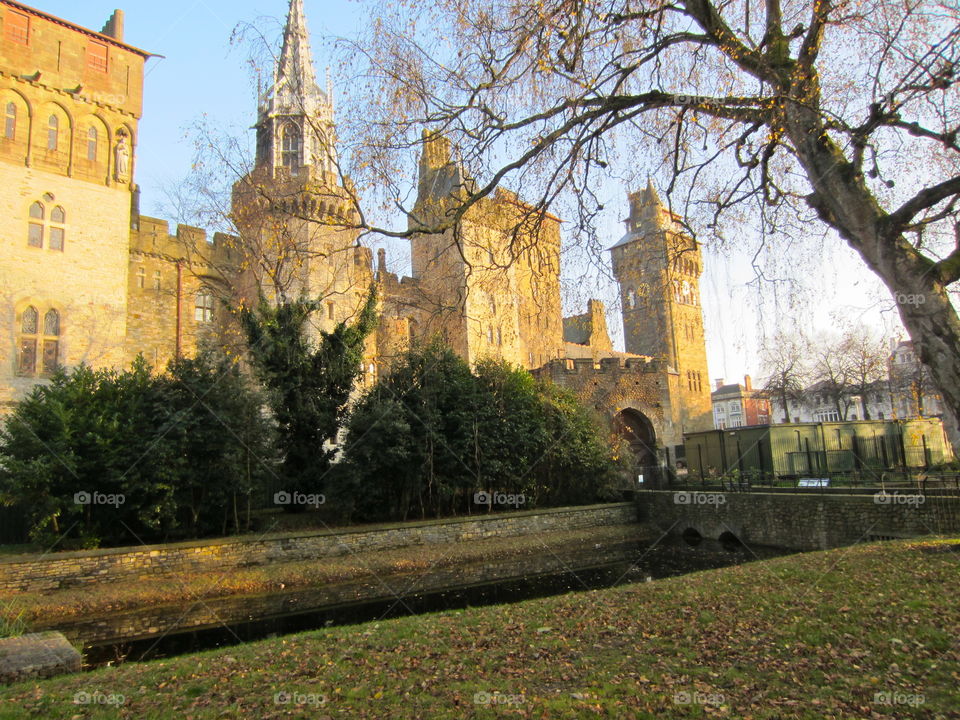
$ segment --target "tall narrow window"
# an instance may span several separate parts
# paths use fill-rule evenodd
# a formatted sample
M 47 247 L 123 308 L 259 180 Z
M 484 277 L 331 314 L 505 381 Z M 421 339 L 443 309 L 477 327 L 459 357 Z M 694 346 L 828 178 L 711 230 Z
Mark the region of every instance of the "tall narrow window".
M 51 309 L 44 315 L 43 340 L 42 375 L 50 375 L 55 372 L 58 366 L 59 352 L 60 318 L 58 311 Z
M 153 286 L 154 290 L 161 290 L 161 274 L 159 270 L 156 271 L 154 271 L 153 280 Z
M 35 307 L 29 306 L 23 311 L 21 318 L 21 332 L 19 345 L 20 353 L 18 367 L 18 373 L 22 375 L 33 375 L 36 371 L 37 340 L 39 319 L 39 315 Z
M 56 206 L 51 210 L 48 239 L 48 246 L 50 250 L 64 250 L 65 226 L 65 212 L 62 207 Z
M 93 41 L 89 41 L 87 52 L 87 59 L 88 67 L 100 72 L 106 72 L 108 68 L 108 48 L 105 44 Z
M 293 124 L 287 124 L 283 130 L 281 160 L 283 166 L 294 172 L 299 168 L 300 162 L 301 139 L 299 131 Z
M 333 320 L 335 316 L 335 306 L 333 302 L 327 302 L 327 309 L 328 319 Z
M 146 272 L 144 268 L 140 267 L 137 271 L 137 287 L 141 289 L 145 288 L 145 282 Z
M 5 14 L 4 23 L 6 33 L 6 37 L 16 43 L 25 45 L 29 43 L 29 16 L 25 14 L 8 9 Z
M 14 140 L 16 132 L 17 112 L 17 108 L 15 102 L 10 102 L 6 105 L 5 120 L 5 126 L 4 137 L 7 139 Z
M 91 161 L 96 161 L 98 153 L 98 136 L 97 127 L 91 126 L 88 131 L 87 136 L 87 159 Z
M 45 216 L 44 206 L 38 202 L 34 202 L 29 209 L 28 242 L 29 246 L 41 248 L 43 245 L 43 223 Z
M 195 320 L 200 323 L 208 323 L 212 321 L 213 317 L 213 312 L 214 302 L 212 293 L 208 289 L 203 289 L 196 295 L 195 316 Z
M 59 129 L 59 119 L 57 115 L 51 115 L 48 120 L 47 143 L 47 149 L 54 151 L 58 149 Z

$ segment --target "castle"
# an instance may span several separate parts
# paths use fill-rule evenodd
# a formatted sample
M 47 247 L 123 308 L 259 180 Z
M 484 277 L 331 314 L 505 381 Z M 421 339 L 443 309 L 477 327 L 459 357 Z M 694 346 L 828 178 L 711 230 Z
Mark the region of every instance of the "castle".
M 439 335 L 471 364 L 485 357 L 501 358 L 572 389 L 629 440 L 641 466 L 671 464 L 682 457 L 682 433 L 710 429 L 712 415 L 698 280 L 703 270 L 700 250 L 650 186 L 630 195 L 626 234 L 609 250 L 621 294 L 626 353 L 612 349 L 602 303 L 591 299 L 586 314 L 563 318 L 560 294 L 560 219 L 536 210 L 504 188 L 470 206 L 453 229 L 436 230 L 470 185 L 446 137 L 425 133 L 411 231 L 411 277 L 389 273 L 382 249 L 376 258 L 358 242 L 355 189 L 339 169 L 331 93 L 316 82 L 302 0 L 291 0 L 274 82 L 259 99 L 255 163 L 233 188 L 233 233 L 213 233 L 181 224 L 172 234 L 166 221 L 141 215 L 134 176 L 145 63 L 150 54 L 123 41 L 123 11 L 116 11 L 99 33 L 10 0 L 1 0 L 0 105 L 6 117 L 0 141 L 0 203 L 7 219 L 0 273 L 4 341 L 0 346 L 0 401 L 8 406 L 59 366 L 122 367 L 140 353 L 157 368 L 208 343 L 226 344 L 238 336 L 221 300 L 252 302 L 260 291 L 272 300 L 306 295 L 323 301 L 312 319 L 312 331 L 327 330 L 357 314 L 372 282 L 379 288 L 381 323 L 368 343 L 363 369 L 368 383 L 411 343 Z

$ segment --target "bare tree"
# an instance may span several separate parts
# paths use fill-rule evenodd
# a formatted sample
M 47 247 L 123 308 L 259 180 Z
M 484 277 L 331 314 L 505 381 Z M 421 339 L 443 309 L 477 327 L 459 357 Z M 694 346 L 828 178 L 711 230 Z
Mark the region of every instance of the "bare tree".
M 806 390 L 808 396 L 813 392 L 821 396 L 832 406 L 840 420 L 847 421 L 850 408 L 854 401 L 850 388 L 852 375 L 848 357 L 843 350 L 844 339 L 822 336 L 813 344 L 815 348 L 813 355 L 813 371 L 814 385 Z
M 766 380 L 762 388 L 763 394 L 771 400 L 771 404 L 778 403 L 784 414 L 782 422 L 790 422 L 790 404 L 803 402 L 804 392 L 809 376 L 809 372 L 806 363 L 809 353 L 809 343 L 799 335 L 793 336 L 779 332 L 761 351 L 762 367 Z M 774 414 L 776 410 L 775 405 L 771 409 Z M 776 422 L 775 414 L 772 420 Z
M 854 328 L 844 334 L 840 348 L 844 358 L 843 364 L 846 368 L 848 391 L 851 396 L 857 396 L 861 398 L 864 420 L 870 420 L 870 398 L 875 397 L 886 388 L 887 364 L 888 354 L 884 340 L 874 337 L 870 332 L 862 328 Z
M 405 208 L 408 233 L 425 225 L 410 221 L 408 172 L 423 123 L 452 137 L 473 177 L 456 209 L 428 224 L 433 232 L 456 223 L 467 209 L 503 182 L 513 183 L 540 207 L 567 201 L 573 209 L 567 217 L 588 228 L 602 204 L 598 190 L 612 173 L 636 167 L 637 158 L 656 153 L 671 179 L 666 197 L 679 200 L 690 227 L 702 237 L 751 220 L 766 237 L 790 252 L 790 233 L 808 234 L 815 219 L 849 244 L 896 298 L 900 317 L 933 374 L 953 415 L 960 411 L 960 320 L 947 292 L 960 278 L 960 168 L 958 74 L 960 58 L 960 7 L 945 0 L 768 0 L 764 2 L 700 0 L 564 0 L 528 1 L 444 0 L 413 4 L 398 1 L 382 5 L 369 35 L 350 45 L 348 57 L 360 96 L 341 135 L 351 139 L 357 188 L 375 193 L 386 208 Z M 369 227 L 372 216 L 360 213 L 359 225 Z M 580 242 L 597 246 L 594 236 L 584 233 Z
M 931 377 L 931 370 L 924 364 L 918 360 L 919 353 L 915 353 L 915 348 L 909 353 L 907 361 L 898 362 L 892 357 L 889 367 L 889 383 L 890 397 L 895 413 L 903 413 L 905 417 L 923 417 L 936 412 L 937 389 Z

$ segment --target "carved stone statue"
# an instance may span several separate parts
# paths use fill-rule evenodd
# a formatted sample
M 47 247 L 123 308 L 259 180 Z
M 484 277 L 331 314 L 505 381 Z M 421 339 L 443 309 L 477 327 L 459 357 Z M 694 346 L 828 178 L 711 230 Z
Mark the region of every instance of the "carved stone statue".
M 130 148 L 126 133 L 119 133 L 115 150 L 115 177 L 118 182 L 127 182 L 130 178 L 129 174 L 130 158 Z

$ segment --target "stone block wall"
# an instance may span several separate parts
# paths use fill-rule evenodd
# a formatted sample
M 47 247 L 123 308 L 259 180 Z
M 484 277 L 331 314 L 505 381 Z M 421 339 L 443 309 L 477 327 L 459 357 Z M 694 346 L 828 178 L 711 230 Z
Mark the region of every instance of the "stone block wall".
M 879 498 L 872 494 L 796 493 L 709 493 L 661 491 L 643 491 L 637 497 L 641 521 L 649 521 L 665 532 L 679 535 L 692 528 L 705 538 L 719 539 L 724 533 L 730 533 L 745 544 L 767 545 L 803 551 L 832 548 L 868 541 L 960 532 L 960 496 L 892 494 Z
M 249 536 L 163 545 L 70 552 L 39 556 L 19 556 L 0 560 L 0 593 L 53 590 L 105 582 L 129 581 L 151 576 L 210 570 L 226 572 L 233 568 L 277 562 L 297 561 L 418 545 L 439 544 L 633 523 L 637 521 L 637 508 L 632 502 L 538 510 L 473 517 L 315 532 L 254 537 Z
M 20 636 L 0 639 L 0 683 L 11 683 L 30 679 L 43 678 L 65 673 L 78 672 L 81 668 L 81 655 L 60 632 L 49 631 L 38 633 L 32 633 Z

